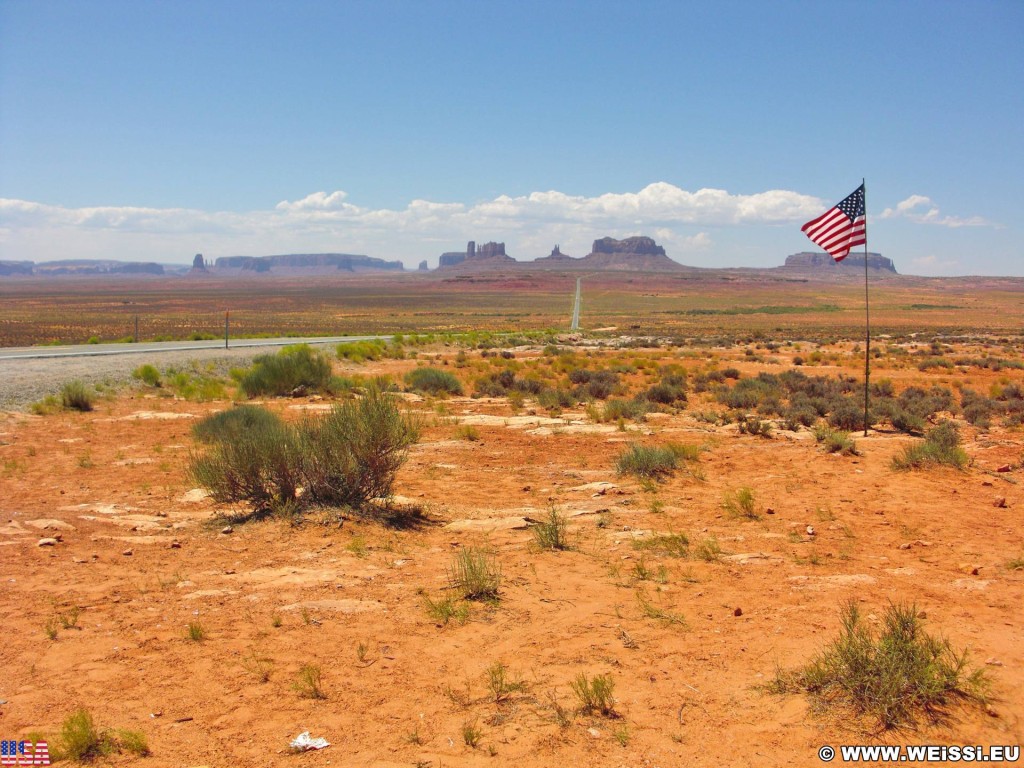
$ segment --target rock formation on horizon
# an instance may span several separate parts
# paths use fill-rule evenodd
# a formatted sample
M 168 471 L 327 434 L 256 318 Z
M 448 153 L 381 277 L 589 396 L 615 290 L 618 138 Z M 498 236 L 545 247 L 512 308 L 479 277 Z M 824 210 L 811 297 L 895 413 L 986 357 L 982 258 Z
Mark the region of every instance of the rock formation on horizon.
M 783 267 L 804 270 L 835 269 L 848 269 L 852 267 L 863 269 L 865 264 L 865 257 L 863 252 L 851 252 L 842 262 L 836 262 L 831 255 L 821 252 L 802 252 L 788 256 Z M 898 274 L 892 260 L 878 253 L 868 252 L 867 257 L 867 268 Z
M 272 269 L 293 271 L 308 270 L 357 272 L 371 270 L 403 271 L 404 267 L 401 261 L 386 261 L 379 258 L 360 255 L 333 253 L 319 253 L 315 254 L 285 254 L 259 257 L 249 256 L 218 257 L 214 265 L 214 270 L 239 270 L 247 272 L 266 273 Z
M 427 260 L 422 260 L 419 264 L 418 271 L 424 272 L 429 271 L 428 263 Z
M 207 270 L 206 264 L 202 253 L 197 253 L 194 257 L 192 267 L 192 271 L 197 272 L 206 272 Z
M 683 269 L 681 265 L 667 257 L 665 250 L 662 246 L 656 244 L 652 238 L 644 236 L 633 236 L 622 240 L 606 237 L 594 241 L 591 253 L 579 260 L 579 265 L 589 269 L 601 269 L 627 271 L 665 271 Z
M 439 268 L 450 268 L 464 263 L 515 264 L 515 260 L 506 254 L 505 243 L 489 242 L 477 247 L 475 241 L 468 241 L 466 252 L 447 252 L 441 255 L 439 261 Z

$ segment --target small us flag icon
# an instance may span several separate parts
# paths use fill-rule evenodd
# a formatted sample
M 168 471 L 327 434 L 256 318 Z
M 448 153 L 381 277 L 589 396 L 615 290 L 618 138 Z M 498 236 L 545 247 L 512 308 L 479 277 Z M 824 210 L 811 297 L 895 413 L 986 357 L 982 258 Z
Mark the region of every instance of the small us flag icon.
M 21 766 L 51 766 L 47 742 L 41 741 L 34 743 L 26 741 L 8 740 L 0 740 L 0 765 Z

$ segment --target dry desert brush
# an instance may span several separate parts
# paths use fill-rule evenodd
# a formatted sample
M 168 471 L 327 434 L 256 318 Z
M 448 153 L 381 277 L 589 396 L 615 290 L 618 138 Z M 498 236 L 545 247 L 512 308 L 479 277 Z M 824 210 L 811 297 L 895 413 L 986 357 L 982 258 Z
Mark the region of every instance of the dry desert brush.
M 901 454 L 893 458 L 892 465 L 894 469 L 901 470 L 918 469 L 944 465 L 963 470 L 969 463 L 969 458 L 960 445 L 959 431 L 955 424 L 947 421 L 940 424 L 927 432 L 924 439 L 904 448 Z
M 303 461 L 302 475 L 307 495 L 312 502 L 328 505 L 362 506 L 371 499 L 390 499 L 395 476 L 407 457 L 409 448 L 419 440 L 419 423 L 400 410 L 394 397 L 376 388 L 371 388 L 364 397 L 335 405 L 327 415 L 307 418 L 300 425 Z
M 390 498 L 396 473 L 419 436 L 418 424 L 402 412 L 392 397 L 372 386 L 362 398 L 335 405 L 329 413 L 306 418 L 297 425 L 287 424 L 268 410 L 248 406 L 209 416 L 195 426 L 195 435 L 208 444 L 205 450 L 192 454 L 189 467 L 190 476 L 219 503 L 249 503 L 257 513 L 294 509 L 298 502 L 359 507 L 374 498 Z M 298 488 L 305 488 L 301 501 L 298 497 Z
M 967 650 L 957 652 L 947 639 L 934 637 L 925 631 L 915 606 L 890 603 L 884 615 L 881 630 L 877 633 L 863 624 L 857 604 L 851 600 L 843 608 L 840 635 L 806 666 L 793 671 L 778 671 L 771 688 L 776 693 L 803 691 L 811 695 L 823 709 L 838 706 L 875 720 L 880 728 L 887 729 L 913 724 L 921 715 L 939 722 L 951 704 L 957 701 L 984 703 L 988 682 L 984 670 L 969 668 Z
M 254 359 L 252 368 L 241 378 L 240 385 L 247 397 L 266 396 L 300 396 L 313 392 L 325 392 L 330 390 L 332 377 L 331 363 L 325 355 L 304 344 L 285 346 L 276 354 L 261 355 Z

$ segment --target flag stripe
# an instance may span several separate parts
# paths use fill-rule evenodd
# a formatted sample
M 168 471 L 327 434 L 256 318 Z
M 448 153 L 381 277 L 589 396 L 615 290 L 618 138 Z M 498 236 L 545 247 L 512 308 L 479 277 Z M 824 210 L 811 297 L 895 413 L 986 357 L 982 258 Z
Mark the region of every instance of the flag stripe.
M 801 228 L 808 238 L 827 252 L 838 262 L 845 258 L 853 247 L 866 244 L 866 212 L 864 206 L 864 190 L 863 185 L 837 205 L 820 216 L 807 223 Z

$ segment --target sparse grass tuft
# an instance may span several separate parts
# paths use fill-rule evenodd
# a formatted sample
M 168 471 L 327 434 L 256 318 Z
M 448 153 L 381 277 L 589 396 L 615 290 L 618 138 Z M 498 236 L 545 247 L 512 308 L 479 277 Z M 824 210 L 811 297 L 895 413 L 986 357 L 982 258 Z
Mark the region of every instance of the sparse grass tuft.
M 706 562 L 716 562 L 721 559 L 722 551 L 716 537 L 712 536 L 707 536 L 699 541 L 694 548 L 694 556 Z
M 191 641 L 200 642 L 206 638 L 206 631 L 200 622 L 194 621 L 189 623 L 187 629 L 187 636 Z
M 472 547 L 467 547 L 458 551 L 449 570 L 449 585 L 465 600 L 498 600 L 501 577 L 500 569 L 493 555 L 485 551 Z
M 646 552 L 652 552 L 678 558 L 684 558 L 688 556 L 690 543 L 688 537 L 681 533 L 660 534 L 647 539 L 635 539 L 632 544 L 635 549 Z
M 752 520 L 760 519 L 761 516 L 756 509 L 754 494 L 752 490 L 748 487 L 743 487 L 727 494 L 723 505 L 730 516 Z
M 466 721 L 462 727 L 462 733 L 465 744 L 471 748 L 476 748 L 479 744 L 483 735 L 483 731 L 478 726 L 476 721 Z
M 307 698 L 319 700 L 327 698 L 322 686 L 322 673 L 321 669 L 318 665 L 306 664 L 301 667 L 296 681 L 293 685 L 293 688 L 301 698 Z
M 615 701 L 613 697 L 614 683 L 610 675 L 596 675 L 592 680 L 588 679 L 587 675 L 581 672 L 571 684 L 571 688 L 576 695 L 580 703 L 580 711 L 585 714 L 596 712 L 608 717 L 615 717 L 614 705 Z
M 60 393 L 60 401 L 62 406 L 66 409 L 84 412 L 92 411 L 94 407 L 94 396 L 81 381 L 76 380 L 65 383 L 61 388 Z
M 146 735 L 141 731 L 135 731 L 124 729 L 120 729 L 117 735 L 117 742 L 120 749 L 141 757 L 149 756 L 150 752 Z
M 465 623 L 469 616 L 469 607 L 462 602 L 450 596 L 446 596 L 435 601 L 428 596 L 424 596 L 425 606 L 428 614 L 437 624 L 446 625 L 453 620 L 461 624 Z
M 486 672 L 487 686 L 496 703 L 504 701 L 511 693 L 525 691 L 525 683 L 520 680 L 510 679 L 508 667 L 500 661 L 491 665 Z
M 464 440 L 470 442 L 475 442 L 480 440 L 480 435 L 478 430 L 472 425 L 460 425 L 455 432 L 456 439 Z
M 889 603 L 881 631 L 877 634 L 862 623 L 857 604 L 851 600 L 843 608 L 841 634 L 806 666 L 790 673 L 779 670 L 770 688 L 775 692 L 806 691 L 823 706 L 837 705 L 849 708 L 858 715 L 875 719 L 880 727 L 887 729 L 912 725 L 921 714 L 933 722 L 941 721 L 952 701 L 983 703 L 988 681 L 983 669 L 969 670 L 967 651 L 956 652 L 949 641 L 931 636 L 923 628 L 915 606 Z
M 571 549 L 567 536 L 567 519 L 559 513 L 554 504 L 550 505 L 547 519 L 538 523 L 531 529 L 535 543 L 540 550 L 566 550 Z
M 616 461 L 616 469 L 619 474 L 631 474 L 641 479 L 652 480 L 659 480 L 673 473 L 677 467 L 679 459 L 675 451 L 670 447 L 645 446 L 634 444 L 620 454 Z

